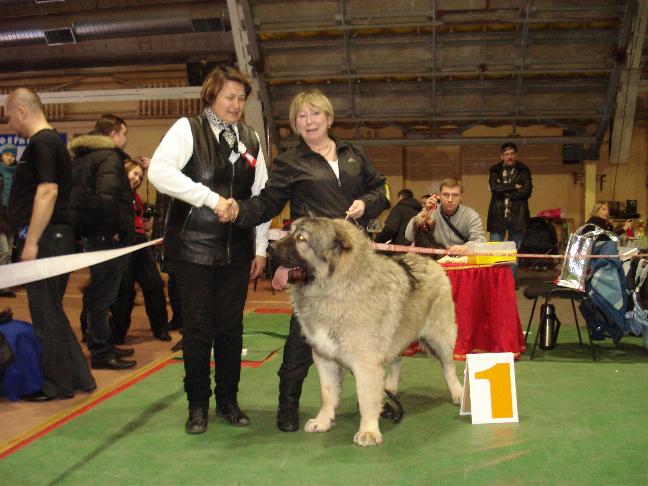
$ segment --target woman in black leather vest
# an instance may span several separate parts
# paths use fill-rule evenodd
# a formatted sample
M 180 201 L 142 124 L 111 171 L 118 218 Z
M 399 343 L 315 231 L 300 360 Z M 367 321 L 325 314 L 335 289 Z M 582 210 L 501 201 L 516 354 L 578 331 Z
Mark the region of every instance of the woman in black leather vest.
M 240 121 L 246 99 L 251 91 L 250 81 L 238 69 L 218 67 L 206 77 L 201 91 L 204 112 L 196 117 L 179 119 L 167 133 L 152 158 L 149 169 L 149 179 L 159 191 L 173 197 L 168 210 L 164 236 L 164 267 L 175 279 L 179 291 L 184 325 L 183 342 L 185 373 L 184 384 L 189 404 L 189 416 L 185 428 L 187 433 L 196 434 L 206 431 L 211 388 L 210 371 L 210 352 L 214 352 L 216 414 L 237 426 L 248 425 L 251 419 L 239 408 L 237 400 L 242 344 L 242 320 L 249 278 L 258 276 L 264 266 L 268 223 L 255 228 L 240 228 L 218 220 L 217 213 L 227 207 L 226 200 L 230 198 L 246 199 L 260 192 L 267 179 L 267 172 L 257 133 Z

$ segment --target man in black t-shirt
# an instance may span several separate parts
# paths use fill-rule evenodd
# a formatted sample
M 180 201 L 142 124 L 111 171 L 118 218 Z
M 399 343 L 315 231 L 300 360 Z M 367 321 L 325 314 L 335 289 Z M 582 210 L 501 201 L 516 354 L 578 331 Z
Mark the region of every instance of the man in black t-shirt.
M 18 236 L 17 244 L 21 261 L 27 261 L 73 253 L 75 248 L 74 233 L 68 217 L 68 204 L 70 189 L 70 158 L 65 145 L 58 134 L 46 120 L 42 103 L 34 92 L 25 88 L 18 88 L 7 97 L 5 109 L 9 127 L 22 137 L 29 138 L 29 143 L 17 164 L 14 180 L 9 196 L 8 219 Z M 69 275 L 65 274 L 27 284 L 29 307 L 34 330 L 42 345 L 42 367 L 45 380 L 42 389 L 22 398 L 32 401 L 44 401 L 53 398 L 68 398 L 73 396 L 75 389 L 92 390 L 96 385 L 82 351 L 63 309 L 63 299 Z

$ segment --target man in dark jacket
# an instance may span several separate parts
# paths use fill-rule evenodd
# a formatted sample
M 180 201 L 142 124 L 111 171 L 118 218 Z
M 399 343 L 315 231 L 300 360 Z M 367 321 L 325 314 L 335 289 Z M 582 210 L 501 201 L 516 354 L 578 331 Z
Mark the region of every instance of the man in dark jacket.
M 420 212 L 422 208 L 421 204 L 414 198 L 413 193 L 410 189 L 402 189 L 398 194 L 399 200 L 386 219 L 383 230 L 375 236 L 375 241 L 379 243 L 384 243 L 391 240 L 391 243 L 397 245 L 407 245 L 411 243 L 405 237 L 405 231 L 410 220 Z
M 507 142 L 502 145 L 500 149 L 501 162 L 490 167 L 489 184 L 491 195 L 487 223 L 487 229 L 490 233 L 490 241 L 514 241 L 518 250 L 522 242 L 525 230 L 530 220 L 528 201 L 532 192 L 532 179 L 530 169 L 518 160 L 518 149 L 515 143 Z
M 129 158 L 123 150 L 127 140 L 127 127 L 122 119 L 113 115 L 105 115 L 96 123 L 94 132 L 76 138 L 70 142 L 69 149 L 73 157 L 74 173 L 84 175 L 76 178 L 75 184 L 84 183 L 84 188 L 74 187 L 70 206 L 73 222 L 85 221 L 81 230 L 86 251 L 108 250 L 130 245 L 134 234 L 134 217 L 130 185 L 123 163 Z M 123 369 L 135 366 L 136 361 L 121 359 L 132 354 L 134 350 L 117 348 L 112 345 L 108 311 L 117 298 L 125 261 L 123 256 L 90 267 L 90 283 L 83 300 L 87 305 L 87 343 L 91 356 L 91 366 L 96 369 Z M 79 190 L 88 197 L 75 197 Z

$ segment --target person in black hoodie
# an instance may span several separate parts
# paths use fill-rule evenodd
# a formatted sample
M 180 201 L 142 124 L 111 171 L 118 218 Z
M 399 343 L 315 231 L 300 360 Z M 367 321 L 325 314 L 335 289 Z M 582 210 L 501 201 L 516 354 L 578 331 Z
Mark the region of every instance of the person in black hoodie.
M 398 201 L 387 217 L 382 231 L 376 235 L 375 240 L 378 243 L 384 243 L 391 240 L 391 243 L 397 245 L 408 245 L 412 243 L 405 238 L 405 231 L 410 220 L 420 212 L 422 208 L 420 202 L 415 199 L 413 193 L 410 189 L 402 189 L 398 194 Z
M 92 226 L 84 225 L 83 232 L 85 251 L 109 250 L 127 246 L 132 243 L 134 234 L 134 217 L 130 185 L 123 164 L 129 157 L 123 150 L 127 140 L 127 126 L 123 119 L 113 115 L 104 115 L 96 122 L 94 131 L 87 135 L 79 136 L 71 141 L 68 148 L 73 158 L 73 173 L 85 175 L 75 179 L 75 186 L 82 182 L 84 187 L 73 187 L 70 208 L 73 222 L 82 220 L 91 221 Z M 134 367 L 137 361 L 122 359 L 134 353 L 132 349 L 117 348 L 113 345 L 109 319 L 109 309 L 116 301 L 126 258 L 122 256 L 90 267 L 90 283 L 84 295 L 88 327 L 86 337 L 92 368 L 99 369 L 122 369 Z M 75 198 L 76 190 L 86 190 L 86 184 L 89 189 L 87 198 Z
M 519 250 L 530 219 L 528 201 L 532 192 L 532 181 L 531 172 L 528 167 L 518 160 L 518 149 L 515 143 L 507 142 L 502 145 L 500 149 L 501 162 L 490 167 L 489 172 L 489 186 L 491 193 L 491 199 L 488 212 L 487 229 L 490 233 L 490 241 L 514 241 Z

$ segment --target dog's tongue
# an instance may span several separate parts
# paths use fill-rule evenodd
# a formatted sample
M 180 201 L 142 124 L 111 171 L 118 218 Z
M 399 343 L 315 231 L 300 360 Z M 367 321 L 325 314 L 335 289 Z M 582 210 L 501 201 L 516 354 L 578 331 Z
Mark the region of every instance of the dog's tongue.
M 286 267 L 279 266 L 276 271 L 273 278 L 272 283 L 272 287 L 276 290 L 280 290 L 284 288 L 289 282 L 292 283 L 298 281 L 304 281 L 306 276 L 304 270 L 298 267 L 290 269 Z
M 290 269 L 286 267 L 279 266 L 276 271 L 272 280 L 272 285 L 273 289 L 277 290 L 281 290 L 287 285 L 288 281 L 288 276 Z

